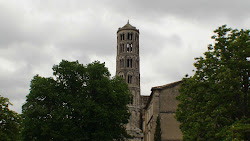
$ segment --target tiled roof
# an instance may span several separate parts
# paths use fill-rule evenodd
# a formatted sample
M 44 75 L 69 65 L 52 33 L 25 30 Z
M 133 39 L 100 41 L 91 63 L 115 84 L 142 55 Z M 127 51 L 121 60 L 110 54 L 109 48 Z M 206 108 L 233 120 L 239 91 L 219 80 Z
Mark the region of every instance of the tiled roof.
M 168 84 L 160 86 L 153 87 L 152 86 L 151 91 L 154 90 L 160 90 L 164 88 L 171 88 L 181 83 L 182 83 L 182 81 L 179 81 L 175 82 Z
M 119 28 L 117 32 L 121 31 L 122 30 L 134 30 L 138 31 L 140 30 L 136 29 L 137 28 L 133 26 L 129 23 L 129 19 L 126 25 L 125 25 L 121 28 Z
M 137 28 L 133 26 L 129 23 L 129 19 L 127 23 L 127 24 L 122 27 L 122 29 L 135 29 Z

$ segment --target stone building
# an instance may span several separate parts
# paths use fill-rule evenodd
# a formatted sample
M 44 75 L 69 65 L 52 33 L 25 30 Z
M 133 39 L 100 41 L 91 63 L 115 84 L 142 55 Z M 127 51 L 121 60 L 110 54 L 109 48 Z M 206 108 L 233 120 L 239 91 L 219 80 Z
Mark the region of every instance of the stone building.
M 179 88 L 182 81 L 178 81 L 178 82 L 171 83 L 166 85 L 154 87 L 151 90 L 151 94 L 144 108 L 144 114 L 143 123 L 144 141 L 153 141 L 154 137 L 155 130 L 157 117 L 160 116 L 161 124 L 162 137 L 162 141 L 181 141 L 182 139 L 182 134 L 180 129 L 179 128 L 180 123 L 175 119 L 175 113 L 178 103 L 178 102 L 175 97 L 179 95 Z
M 140 121 L 142 107 L 141 106 L 140 84 L 140 69 L 139 48 L 139 30 L 135 27 L 129 24 L 129 20 L 128 23 L 117 31 L 117 47 L 116 68 L 116 75 L 124 78 L 127 83 L 130 90 L 133 96 L 133 98 L 132 102 L 128 105 L 131 115 L 129 121 L 129 122 L 126 126 L 127 132 L 134 138 L 130 140 L 132 141 L 139 141 L 143 140 L 143 135 L 142 131 L 140 128 L 141 119 Z
M 152 91 L 150 96 L 141 96 L 140 91 L 140 67 L 139 44 L 139 29 L 131 25 L 128 20 L 128 23 L 121 28 L 118 29 L 117 34 L 117 46 L 116 69 L 116 75 L 124 78 L 127 83 L 130 90 L 133 96 L 133 100 L 128 106 L 131 114 L 129 122 L 126 126 L 127 132 L 133 137 L 130 141 L 153 141 L 154 134 L 156 123 L 156 119 L 159 114 L 161 118 L 161 122 L 162 136 L 163 141 L 178 141 L 182 139 L 182 134 L 179 128 L 179 124 L 174 117 L 174 114 L 178 103 L 175 98 L 179 94 L 178 89 L 181 83 L 181 81 L 162 86 L 154 87 L 150 90 Z

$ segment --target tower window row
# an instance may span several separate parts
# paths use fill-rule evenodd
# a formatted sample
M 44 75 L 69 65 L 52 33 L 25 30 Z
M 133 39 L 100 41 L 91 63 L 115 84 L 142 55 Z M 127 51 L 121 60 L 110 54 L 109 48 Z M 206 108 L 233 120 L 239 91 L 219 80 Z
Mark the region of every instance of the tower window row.
M 132 84 L 132 80 L 133 76 L 131 75 L 127 75 L 127 82 L 128 84 Z M 124 75 L 122 74 L 118 75 L 123 78 L 124 78 Z
M 128 68 L 132 68 L 133 66 L 133 59 L 127 59 L 126 62 L 126 67 Z M 124 68 L 124 59 L 120 59 L 120 68 Z
M 120 40 L 125 40 L 125 34 L 123 33 L 124 34 L 120 34 Z
M 120 34 L 120 38 L 121 42 L 123 40 L 125 40 L 125 36 L 127 40 L 133 40 L 134 37 L 135 41 L 138 40 L 138 34 L 135 34 L 135 37 L 133 33 L 129 33 L 125 34 L 126 33 L 122 33 Z
M 128 45 L 127 43 L 125 48 L 125 44 L 120 44 L 120 53 L 125 52 L 125 51 L 128 52 L 132 52 L 133 50 L 133 44 L 132 43 L 128 43 Z
M 130 72 L 128 72 L 125 76 L 123 72 L 121 72 L 120 71 L 119 76 L 125 79 L 125 81 L 129 84 L 133 84 L 140 85 L 140 83 L 139 76 L 132 75 L 134 74 Z
M 134 39 L 133 38 L 133 33 L 128 33 L 127 35 L 127 39 L 130 40 Z
M 132 60 L 134 59 L 126 59 L 126 61 L 125 63 L 125 59 L 120 59 L 119 64 L 120 64 L 120 68 L 124 68 L 126 64 L 126 68 L 133 68 L 133 66 L 135 66 L 136 69 L 140 67 L 139 66 L 138 59 L 136 62 L 135 60 L 135 64 L 133 65 L 134 61 Z
M 126 67 L 128 68 L 132 68 L 133 67 L 132 63 L 133 65 L 133 59 L 127 59 L 126 62 Z M 124 59 L 120 59 L 120 68 L 124 68 Z

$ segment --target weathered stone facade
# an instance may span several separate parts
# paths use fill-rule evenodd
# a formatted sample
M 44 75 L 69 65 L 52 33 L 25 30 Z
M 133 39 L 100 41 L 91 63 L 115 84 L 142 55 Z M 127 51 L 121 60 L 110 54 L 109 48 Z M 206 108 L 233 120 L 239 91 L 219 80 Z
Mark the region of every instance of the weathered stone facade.
M 151 88 L 151 94 L 144 109 L 145 117 L 143 123 L 144 140 L 147 141 L 153 141 L 155 132 L 156 122 L 158 115 L 160 116 L 161 124 L 162 137 L 162 141 L 181 141 L 182 139 L 182 134 L 180 129 L 179 128 L 180 123 L 175 119 L 175 113 L 178 103 L 178 102 L 175 97 L 179 95 L 179 88 L 182 81 L 178 81 L 173 83 L 161 86 Z
M 130 90 L 133 96 L 133 98 L 132 102 L 128 105 L 131 115 L 129 121 L 129 122 L 126 126 L 127 132 L 134 138 L 130 140 L 133 141 L 139 141 L 143 140 L 143 134 L 141 129 L 140 128 L 141 107 L 140 84 L 140 69 L 139 48 L 139 30 L 134 27 L 135 26 L 130 25 L 128 20 L 128 23 L 117 31 L 117 47 L 116 68 L 116 75 L 117 75 L 124 78 L 128 84 Z
M 129 122 L 126 126 L 127 131 L 133 138 L 129 141 L 153 141 L 156 124 L 156 119 L 159 114 L 161 121 L 162 137 L 162 141 L 177 141 L 182 140 L 182 134 L 179 128 L 179 124 L 174 117 L 178 102 L 175 98 L 179 93 L 178 89 L 180 88 L 181 81 L 165 85 L 151 88 L 151 92 L 152 91 L 150 96 L 140 96 L 140 69 L 139 46 L 139 30 L 135 27 L 129 24 L 129 21 L 126 25 L 118 29 L 117 34 L 117 46 L 116 69 L 116 75 L 124 78 L 127 83 L 131 92 L 133 96 L 133 101 L 128 105 L 131 116 Z

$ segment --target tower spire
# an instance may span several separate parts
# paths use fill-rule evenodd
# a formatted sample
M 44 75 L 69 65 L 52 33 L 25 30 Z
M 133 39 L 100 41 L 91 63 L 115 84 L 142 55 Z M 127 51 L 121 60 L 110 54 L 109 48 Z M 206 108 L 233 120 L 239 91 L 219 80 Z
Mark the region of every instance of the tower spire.
M 127 23 L 128 25 L 129 23 L 129 18 Z

